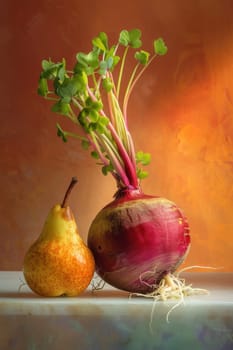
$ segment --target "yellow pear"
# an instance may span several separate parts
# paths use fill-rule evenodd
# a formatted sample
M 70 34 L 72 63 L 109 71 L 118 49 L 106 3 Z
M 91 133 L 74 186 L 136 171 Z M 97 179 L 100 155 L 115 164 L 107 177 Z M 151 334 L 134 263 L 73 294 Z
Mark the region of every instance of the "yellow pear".
M 46 220 L 42 231 L 39 237 L 29 249 L 24 257 L 23 271 L 25 279 L 30 288 L 36 293 L 42 296 L 76 296 L 83 292 L 89 284 L 93 276 L 95 267 L 94 259 L 91 251 L 86 245 L 80 235 L 72 212 L 69 206 L 66 205 L 67 199 L 71 190 L 77 181 L 74 176 L 66 192 L 62 205 L 56 204 L 51 210 Z

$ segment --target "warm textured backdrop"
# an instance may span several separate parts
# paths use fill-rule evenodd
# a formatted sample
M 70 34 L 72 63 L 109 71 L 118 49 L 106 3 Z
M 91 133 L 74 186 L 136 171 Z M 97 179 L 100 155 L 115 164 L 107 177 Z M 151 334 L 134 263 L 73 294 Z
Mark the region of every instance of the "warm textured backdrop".
M 6 270 L 21 269 L 25 251 L 39 233 L 44 220 L 51 206 L 60 201 L 71 176 L 78 175 L 79 183 L 72 196 L 71 203 L 79 224 L 81 234 L 85 238 L 91 220 L 100 208 L 110 200 L 115 189 L 113 179 L 103 177 L 88 154 L 81 151 L 78 142 L 71 141 L 64 145 L 56 136 L 55 123 L 63 119 L 52 114 L 47 103 L 36 94 L 41 59 L 50 57 L 56 61 L 65 56 L 72 65 L 76 52 L 90 50 L 90 40 L 101 31 L 107 31 L 111 39 L 116 39 L 120 30 L 137 27 L 142 29 L 146 50 L 154 37 L 163 36 L 169 48 L 169 54 L 155 63 L 140 82 L 129 104 L 130 127 L 138 149 L 151 152 L 153 160 L 149 168 L 150 176 L 143 184 L 144 192 L 161 195 L 175 201 L 185 212 L 190 222 L 192 237 L 192 249 L 184 265 L 201 265 L 223 267 L 222 271 L 232 271 L 233 195 L 233 27 L 233 0 L 180 0 L 108 1 L 51 0 L 31 1 L 4 0 L 0 5 L 0 65 L 1 69 L 0 88 L 0 178 L 0 234 L 0 269 Z

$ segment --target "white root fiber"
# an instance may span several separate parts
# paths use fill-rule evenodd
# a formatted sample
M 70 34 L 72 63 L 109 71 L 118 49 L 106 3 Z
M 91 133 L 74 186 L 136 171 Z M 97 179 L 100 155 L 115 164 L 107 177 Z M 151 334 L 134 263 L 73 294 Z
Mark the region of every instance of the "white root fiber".
M 141 296 L 149 298 L 153 298 L 154 300 L 161 301 L 165 301 L 173 299 L 183 299 L 183 297 L 194 295 L 209 294 L 208 290 L 200 288 L 194 288 L 193 289 L 192 284 L 186 284 L 186 280 L 181 278 L 177 275 L 169 274 L 167 274 L 160 282 L 158 286 L 154 285 L 150 286 L 155 289 L 153 291 L 146 294 L 140 293 L 131 293 L 131 296 Z
M 167 323 L 169 323 L 169 317 L 172 311 L 179 306 L 184 303 L 184 298 L 188 296 L 199 295 L 209 295 L 209 290 L 201 288 L 196 288 L 192 287 L 192 284 L 186 284 L 185 278 L 180 278 L 180 274 L 185 271 L 196 268 L 205 269 L 216 269 L 218 268 L 203 266 L 198 266 L 193 266 L 187 267 L 174 274 L 168 274 L 162 279 L 158 285 L 149 285 L 147 282 L 143 281 L 143 275 L 148 274 L 152 275 L 156 271 L 149 271 L 140 276 L 141 282 L 153 288 L 154 290 L 146 294 L 140 293 L 131 293 L 129 297 L 137 296 L 141 297 L 150 298 L 153 300 L 153 304 L 150 317 L 150 329 L 152 332 L 152 325 L 154 312 L 155 310 L 156 302 L 161 301 L 177 300 L 177 303 L 174 304 L 167 313 L 166 318 Z
M 103 289 L 105 285 L 105 281 L 98 276 L 94 276 L 94 277 L 91 283 L 91 287 L 92 293 L 96 291 L 102 290 Z

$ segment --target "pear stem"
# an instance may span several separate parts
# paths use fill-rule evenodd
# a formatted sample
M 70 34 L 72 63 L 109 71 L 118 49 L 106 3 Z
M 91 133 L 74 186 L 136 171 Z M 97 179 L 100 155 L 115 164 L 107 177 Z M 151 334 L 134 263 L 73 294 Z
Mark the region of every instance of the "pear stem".
M 68 188 L 66 192 L 62 203 L 61 206 L 63 208 L 67 206 L 67 201 L 70 194 L 73 188 L 78 181 L 76 177 L 72 177 L 71 181 Z

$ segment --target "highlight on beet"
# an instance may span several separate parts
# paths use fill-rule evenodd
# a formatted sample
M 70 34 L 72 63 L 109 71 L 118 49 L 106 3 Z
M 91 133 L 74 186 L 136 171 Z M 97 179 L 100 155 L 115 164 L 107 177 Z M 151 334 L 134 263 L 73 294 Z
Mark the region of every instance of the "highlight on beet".
M 177 288 L 171 277 L 184 260 L 189 250 L 190 244 L 189 226 L 186 218 L 177 205 L 168 199 L 143 193 L 141 182 L 148 174 L 144 167 L 150 163 L 150 154 L 142 151 L 136 151 L 129 127 L 131 121 L 127 114 L 128 101 L 135 87 L 145 71 L 154 61 L 167 53 L 167 46 L 162 38 L 155 39 L 151 46 L 151 52 L 145 51 L 142 47 L 141 31 L 137 29 L 121 31 L 115 43 L 110 45 L 108 35 L 104 32 L 100 32 L 92 41 L 91 45 L 92 49 L 87 53 L 79 52 L 76 56 L 76 63 L 73 68 L 67 68 L 65 58 L 58 62 L 54 62 L 50 59 L 42 61 L 42 69 L 39 80 L 38 93 L 46 99 L 53 102 L 52 111 L 63 115 L 77 126 L 77 134 L 64 129 L 57 123 L 57 134 L 65 143 L 70 138 L 76 138 L 80 141 L 84 149 L 88 150 L 101 168 L 103 175 L 111 174 L 116 182 L 116 192 L 113 200 L 98 213 L 91 224 L 88 234 L 88 246 L 93 252 L 96 264 L 96 271 L 102 279 L 117 288 L 135 293 L 147 294 L 157 290 L 161 285 L 161 281 L 165 281 L 169 287 Z M 131 73 L 130 77 L 124 74 L 127 62 L 132 62 L 132 54 L 135 61 L 134 65 L 130 67 Z

